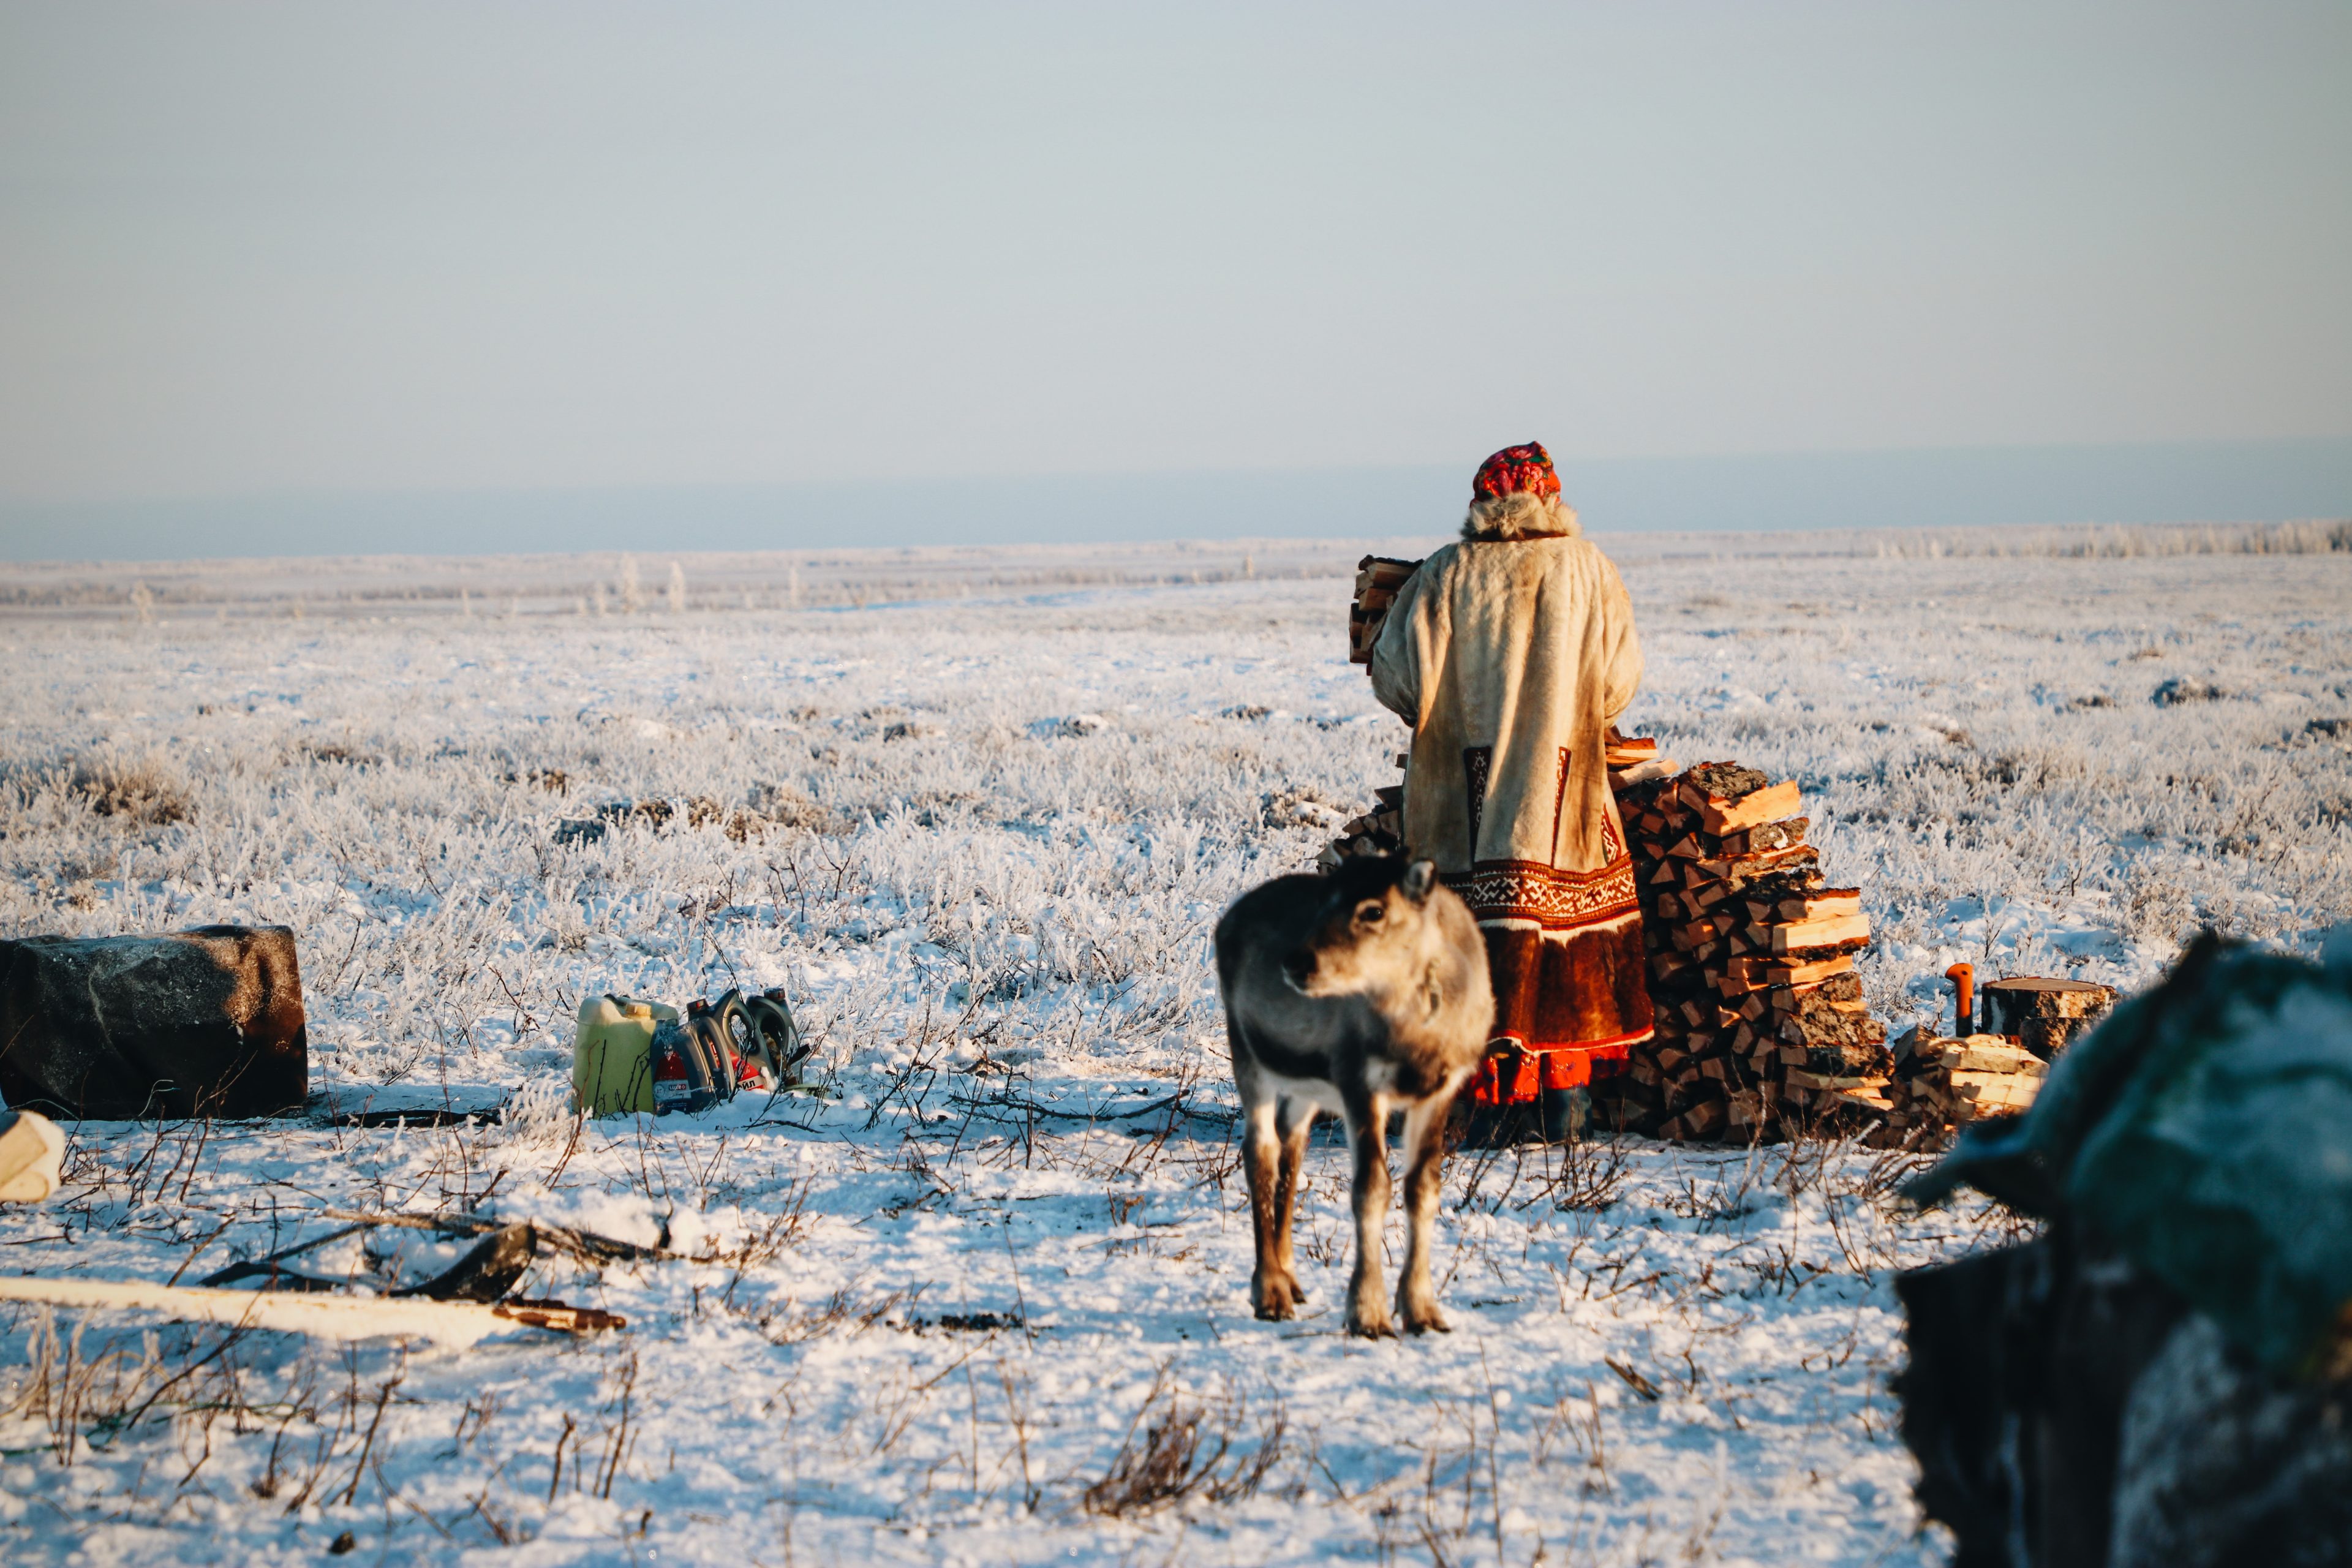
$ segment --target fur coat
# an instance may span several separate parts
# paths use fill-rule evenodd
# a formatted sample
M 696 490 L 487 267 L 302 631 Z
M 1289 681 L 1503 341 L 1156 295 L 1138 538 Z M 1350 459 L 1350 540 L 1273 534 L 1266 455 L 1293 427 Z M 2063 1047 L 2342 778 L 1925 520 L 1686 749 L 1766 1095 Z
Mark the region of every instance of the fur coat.
M 1595 546 L 1577 536 L 1574 515 L 1554 499 L 1513 495 L 1475 505 L 1462 541 L 1435 551 L 1398 593 L 1375 647 L 1370 670 L 1376 696 L 1414 730 L 1404 795 L 1403 837 L 1469 903 L 1487 941 L 1497 999 L 1496 1042 L 1507 1058 L 1482 1098 L 1527 1099 L 1534 1087 L 1569 1088 L 1587 1080 L 1595 1057 L 1614 1061 L 1652 1031 L 1631 856 L 1605 770 L 1604 736 L 1636 692 L 1643 667 L 1628 596 L 1615 568 Z

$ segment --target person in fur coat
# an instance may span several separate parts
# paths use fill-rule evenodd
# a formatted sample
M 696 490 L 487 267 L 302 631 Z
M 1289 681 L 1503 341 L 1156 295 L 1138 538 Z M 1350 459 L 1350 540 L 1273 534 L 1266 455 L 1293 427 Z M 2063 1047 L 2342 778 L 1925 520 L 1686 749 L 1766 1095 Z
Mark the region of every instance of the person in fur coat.
M 1613 564 L 1582 535 L 1545 448 L 1534 442 L 1496 453 L 1478 468 L 1460 541 L 1435 551 L 1402 587 L 1375 644 L 1370 671 L 1376 697 L 1413 729 L 1403 801 L 1403 837 L 1412 854 L 1428 857 L 1476 917 L 1486 940 L 1497 1009 L 1489 1057 L 1474 1086 L 1475 1100 L 1490 1107 L 1546 1100 L 1612 1071 L 1653 1029 L 1633 864 L 1605 769 L 1604 737 L 1634 696 L 1643 668 L 1628 596 Z

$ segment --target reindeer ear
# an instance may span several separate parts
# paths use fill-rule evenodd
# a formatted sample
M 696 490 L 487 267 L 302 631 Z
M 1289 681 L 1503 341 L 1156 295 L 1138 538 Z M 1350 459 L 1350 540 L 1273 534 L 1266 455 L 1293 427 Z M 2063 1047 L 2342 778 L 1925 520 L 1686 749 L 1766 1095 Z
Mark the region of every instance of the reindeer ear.
M 1400 887 L 1406 896 L 1416 902 L 1425 901 L 1435 883 L 1436 874 L 1433 861 L 1426 858 L 1419 858 L 1409 864 L 1400 882 Z

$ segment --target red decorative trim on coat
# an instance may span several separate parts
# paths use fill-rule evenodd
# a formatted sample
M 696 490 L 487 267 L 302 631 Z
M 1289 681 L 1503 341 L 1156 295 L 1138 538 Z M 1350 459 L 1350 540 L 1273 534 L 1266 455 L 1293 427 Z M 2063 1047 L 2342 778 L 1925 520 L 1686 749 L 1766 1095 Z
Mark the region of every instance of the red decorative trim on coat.
M 1525 860 L 1478 861 L 1467 873 L 1445 873 L 1440 879 L 1454 889 L 1480 921 L 1506 919 L 1530 921 L 1548 930 L 1597 923 L 1637 911 L 1633 860 L 1622 853 L 1606 865 L 1591 872 L 1568 871 Z
M 1573 1089 L 1612 1077 L 1623 1070 L 1633 1047 L 1653 1037 L 1653 1031 L 1645 1029 L 1608 1041 L 1561 1047 L 1529 1046 L 1508 1035 L 1494 1042 L 1468 1088 L 1475 1102 L 1495 1105 L 1533 1100 L 1539 1091 Z

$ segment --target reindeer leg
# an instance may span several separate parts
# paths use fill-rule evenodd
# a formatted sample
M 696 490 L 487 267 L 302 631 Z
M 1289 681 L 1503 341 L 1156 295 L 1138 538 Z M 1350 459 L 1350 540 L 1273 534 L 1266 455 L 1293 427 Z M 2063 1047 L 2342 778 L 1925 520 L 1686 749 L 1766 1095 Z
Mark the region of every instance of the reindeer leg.
M 1279 1141 L 1278 1171 L 1275 1200 L 1275 1255 L 1279 1275 L 1294 1305 L 1304 1305 L 1307 1299 L 1296 1276 L 1293 1243 L 1293 1218 L 1300 1173 L 1317 1109 L 1311 1101 L 1286 1098 L 1281 1105 L 1276 1129 Z
M 1244 1124 L 1244 1160 L 1250 1194 L 1255 1244 L 1255 1262 L 1250 1297 L 1256 1318 L 1278 1321 L 1294 1316 L 1294 1299 L 1278 1249 L 1279 1146 L 1275 1129 L 1278 1098 L 1265 1090 L 1252 1072 L 1237 1074 L 1243 1102 Z
M 1385 1150 L 1387 1098 L 1356 1086 L 1341 1086 L 1353 1167 L 1353 1212 L 1356 1228 L 1355 1265 L 1349 1286 L 1347 1328 L 1349 1333 L 1372 1339 L 1392 1335 L 1395 1331 L 1382 1281 L 1382 1230 L 1390 1202 L 1390 1180 Z
M 1397 1292 L 1397 1310 L 1409 1332 L 1450 1331 L 1450 1326 L 1438 1308 L 1430 1276 L 1434 1216 L 1441 1195 L 1444 1123 L 1454 1095 L 1450 1089 L 1417 1102 L 1408 1110 L 1404 1135 L 1407 1162 L 1404 1199 L 1409 1225 L 1407 1253 Z

